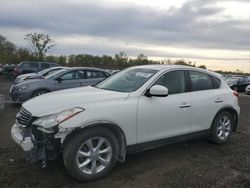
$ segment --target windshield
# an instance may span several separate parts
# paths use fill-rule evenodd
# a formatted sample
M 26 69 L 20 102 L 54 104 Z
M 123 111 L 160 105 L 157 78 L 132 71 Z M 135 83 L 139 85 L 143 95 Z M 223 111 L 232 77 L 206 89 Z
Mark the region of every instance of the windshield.
M 96 87 L 102 89 L 110 90 L 114 91 L 123 92 L 132 92 L 137 90 L 138 89 L 155 74 L 158 70 L 142 68 L 138 68 L 134 69 L 127 69 L 116 74 L 100 83 L 95 86 Z
M 62 69 L 62 70 L 57 71 L 54 73 L 50 74 L 46 76 L 45 75 L 45 79 L 54 79 L 61 75 L 63 73 L 67 71 L 66 69 Z
M 49 71 L 50 70 L 52 69 L 50 68 L 46 69 L 43 70 L 38 72 L 39 75 L 43 75 Z

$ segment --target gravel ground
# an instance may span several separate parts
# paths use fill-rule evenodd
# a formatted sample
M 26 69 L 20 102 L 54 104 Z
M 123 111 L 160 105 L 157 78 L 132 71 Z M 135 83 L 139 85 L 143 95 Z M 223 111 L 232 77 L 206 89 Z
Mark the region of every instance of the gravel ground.
M 56 160 L 49 163 L 47 168 L 41 168 L 37 166 L 33 166 L 23 158 L 23 152 L 12 140 L 10 134 L 11 127 L 15 120 L 15 116 L 19 109 L 20 105 L 7 104 L 4 110 L 0 110 L 0 187 L 96 187 L 106 187 L 110 188 L 115 187 L 181 187 L 200 187 L 243 187 L 250 188 L 250 97 L 241 95 L 239 99 L 241 110 L 240 122 L 238 130 L 225 145 L 215 145 L 204 139 L 190 141 L 167 146 L 143 152 L 128 156 L 126 162 L 117 164 L 116 166 L 108 176 L 100 180 L 89 183 L 82 183 L 77 181 L 70 177 L 64 167 L 61 159 Z M 11 80 L 7 80 L 2 76 L 0 76 L 0 94 L 7 96 L 11 84 Z

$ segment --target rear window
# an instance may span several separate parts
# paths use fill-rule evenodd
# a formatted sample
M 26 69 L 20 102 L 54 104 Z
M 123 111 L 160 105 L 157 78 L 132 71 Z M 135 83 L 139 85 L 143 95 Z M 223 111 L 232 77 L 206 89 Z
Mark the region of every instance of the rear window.
M 101 78 L 105 78 L 108 77 L 106 73 L 105 75 L 105 72 L 91 70 L 87 70 L 86 73 L 87 80 L 88 79 Z

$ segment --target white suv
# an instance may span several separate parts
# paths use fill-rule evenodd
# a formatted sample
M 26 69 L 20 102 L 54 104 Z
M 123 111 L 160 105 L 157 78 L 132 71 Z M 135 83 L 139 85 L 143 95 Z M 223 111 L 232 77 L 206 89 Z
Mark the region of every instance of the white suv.
M 230 89 L 226 82 L 218 74 L 201 69 L 183 66 L 165 65 L 148 65 L 128 68 L 108 78 L 95 86 L 83 87 L 55 92 L 40 96 L 32 99 L 23 104 L 11 131 L 12 137 L 24 150 L 31 161 L 38 162 L 45 166 L 47 160 L 52 160 L 62 153 L 64 162 L 66 168 L 72 176 L 79 180 L 86 181 L 93 180 L 104 176 L 113 168 L 117 161 L 125 161 L 126 154 L 159 146 L 169 143 L 207 136 L 214 142 L 218 144 L 225 143 L 232 132 L 236 130 L 240 109 L 238 103 L 238 93 Z

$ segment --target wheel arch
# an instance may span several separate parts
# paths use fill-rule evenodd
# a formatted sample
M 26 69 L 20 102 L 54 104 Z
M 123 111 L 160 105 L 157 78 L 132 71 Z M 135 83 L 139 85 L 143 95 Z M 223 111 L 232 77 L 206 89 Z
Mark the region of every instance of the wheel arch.
M 237 130 L 238 122 L 238 113 L 234 108 L 227 106 L 228 107 L 224 107 L 219 110 L 214 117 L 213 122 L 215 118 L 222 112 L 226 111 L 230 113 L 232 115 L 234 123 L 233 125 L 233 129 L 231 129 L 235 132 Z
M 31 94 L 32 97 L 34 93 L 40 90 L 46 90 L 47 92 L 51 92 L 50 89 L 46 88 L 37 88 L 39 89 L 35 89 Z
M 63 146 L 65 146 L 71 139 L 72 138 L 81 131 L 85 131 L 89 129 L 95 129 L 99 127 L 105 128 L 107 129 L 114 134 L 115 137 L 117 138 L 119 146 L 119 152 L 118 161 L 123 162 L 125 161 L 126 155 L 126 149 L 127 143 L 126 138 L 124 132 L 119 125 L 116 124 L 112 122 L 101 122 L 101 121 L 99 122 L 91 123 L 85 126 L 80 127 L 75 129 L 70 133 L 67 135 L 63 141 Z

